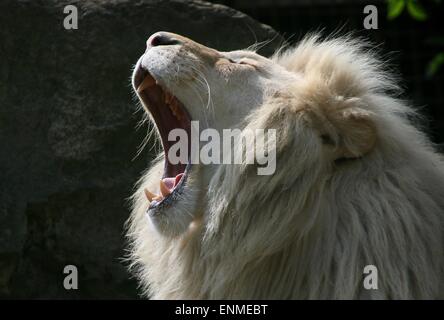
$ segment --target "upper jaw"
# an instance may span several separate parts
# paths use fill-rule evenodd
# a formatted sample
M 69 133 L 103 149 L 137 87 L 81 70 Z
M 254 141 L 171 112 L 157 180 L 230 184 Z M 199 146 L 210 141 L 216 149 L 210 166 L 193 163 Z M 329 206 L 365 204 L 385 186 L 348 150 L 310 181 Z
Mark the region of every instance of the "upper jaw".
M 143 54 L 139 59 L 134 67 L 131 79 L 132 86 L 135 93 L 137 93 L 137 89 L 140 84 L 143 80 L 143 73 L 146 72 L 142 67 L 141 63 L 144 56 Z

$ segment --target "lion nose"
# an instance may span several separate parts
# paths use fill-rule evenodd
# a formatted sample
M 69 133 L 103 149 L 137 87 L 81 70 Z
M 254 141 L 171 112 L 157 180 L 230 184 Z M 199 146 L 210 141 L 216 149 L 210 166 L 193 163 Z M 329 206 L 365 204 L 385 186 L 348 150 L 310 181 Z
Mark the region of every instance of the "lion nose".
M 171 34 L 169 34 L 165 32 L 158 32 L 150 36 L 150 37 L 147 41 L 147 47 L 163 46 L 170 45 L 180 44 L 180 41 Z

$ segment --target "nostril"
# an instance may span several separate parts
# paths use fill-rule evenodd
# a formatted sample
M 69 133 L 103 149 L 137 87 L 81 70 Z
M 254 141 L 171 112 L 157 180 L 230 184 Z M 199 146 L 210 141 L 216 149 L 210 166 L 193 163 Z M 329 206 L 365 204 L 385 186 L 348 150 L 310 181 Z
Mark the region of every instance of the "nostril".
M 161 33 L 157 33 L 159 34 L 155 34 L 148 39 L 148 45 L 152 46 L 173 45 L 181 43 L 176 39 L 169 35 L 168 35 Z

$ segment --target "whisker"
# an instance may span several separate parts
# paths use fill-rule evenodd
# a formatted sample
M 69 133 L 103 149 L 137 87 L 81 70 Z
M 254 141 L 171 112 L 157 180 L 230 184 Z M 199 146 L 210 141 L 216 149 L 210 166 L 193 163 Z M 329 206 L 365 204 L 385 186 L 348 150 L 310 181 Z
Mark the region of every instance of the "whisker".
M 244 50 L 246 50 L 256 52 L 260 50 L 264 47 L 266 46 L 275 40 L 278 36 L 277 32 L 271 39 L 268 39 L 260 42 L 256 42 L 251 45 Z
M 207 92 L 208 97 L 206 106 L 204 106 L 204 110 L 209 110 L 212 117 L 214 117 L 214 104 L 211 97 L 211 88 L 208 81 L 202 71 L 201 71 L 194 66 L 190 67 L 195 71 L 198 76 L 196 79 L 202 86 Z M 208 127 L 208 124 L 207 113 L 204 113 L 206 123 Z

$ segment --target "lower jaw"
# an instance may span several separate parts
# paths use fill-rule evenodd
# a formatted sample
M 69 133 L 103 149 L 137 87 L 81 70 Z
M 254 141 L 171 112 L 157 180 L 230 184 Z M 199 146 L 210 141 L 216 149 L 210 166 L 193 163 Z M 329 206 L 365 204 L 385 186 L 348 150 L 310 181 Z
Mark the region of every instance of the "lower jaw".
M 186 166 L 181 179 L 179 183 L 175 187 L 172 192 L 163 198 L 162 200 L 158 201 L 153 200 L 150 204 L 148 210 L 152 210 L 157 211 L 164 208 L 172 206 L 176 202 L 182 200 L 184 192 L 184 190 L 186 187 L 188 177 L 192 166 L 190 161 Z

